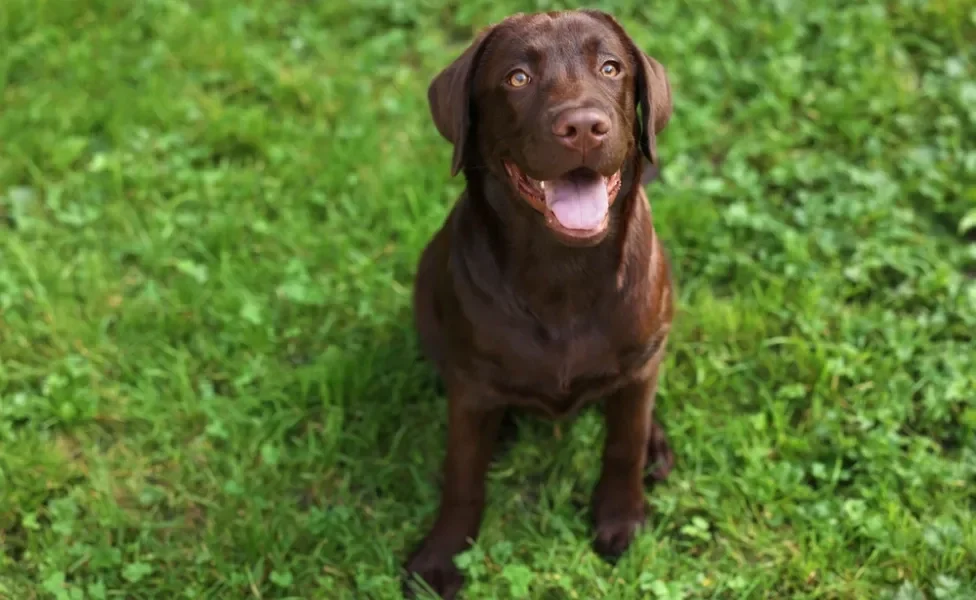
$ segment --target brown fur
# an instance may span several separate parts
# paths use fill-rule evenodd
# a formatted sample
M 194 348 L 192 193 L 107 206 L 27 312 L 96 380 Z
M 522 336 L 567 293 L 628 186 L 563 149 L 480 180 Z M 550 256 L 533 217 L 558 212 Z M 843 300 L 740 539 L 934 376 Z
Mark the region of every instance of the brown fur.
M 674 462 L 662 429 L 652 418 L 658 374 L 674 312 L 669 265 L 653 227 L 651 212 L 640 180 L 648 163 L 658 168 L 656 136 L 671 118 L 671 92 L 663 66 L 639 50 L 611 16 L 591 10 L 531 15 L 516 15 L 483 32 L 460 57 L 435 78 L 429 89 L 430 112 L 439 131 L 455 148 L 451 171 L 464 173 L 468 185 L 445 223 L 422 253 L 414 294 L 416 326 L 425 352 L 443 378 L 448 396 L 449 429 L 441 501 L 435 524 L 407 562 L 407 572 L 421 576 L 444 598 L 453 598 L 463 583 L 452 559 L 478 535 L 484 503 L 485 475 L 503 416 L 509 408 L 527 409 L 554 418 L 570 416 L 587 404 L 603 400 L 607 431 L 601 476 L 592 496 L 596 550 L 611 558 L 627 549 L 645 516 L 644 470 L 661 480 Z M 611 209 L 609 225 L 600 237 L 581 245 L 562 238 L 548 227 L 539 211 L 519 196 L 502 166 L 502 159 L 512 160 L 531 176 L 546 180 L 582 164 L 605 175 L 623 168 L 623 185 Z M 551 124 L 560 111 L 574 107 L 594 107 L 608 114 L 613 127 L 599 149 L 582 156 L 553 139 Z M 533 87 L 515 93 L 499 84 L 514 66 L 526 65 L 533 75 Z M 624 68 L 617 79 L 602 78 L 597 71 L 604 56 L 617 57 Z

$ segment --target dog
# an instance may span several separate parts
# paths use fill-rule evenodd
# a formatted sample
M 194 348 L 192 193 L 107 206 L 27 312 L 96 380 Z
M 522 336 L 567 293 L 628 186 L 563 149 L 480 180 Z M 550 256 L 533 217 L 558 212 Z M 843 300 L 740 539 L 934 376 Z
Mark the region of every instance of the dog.
M 610 560 L 622 555 L 645 520 L 644 478 L 665 479 L 675 462 L 663 429 L 652 416 L 660 368 L 675 310 L 670 265 L 655 231 L 643 182 L 660 168 L 656 140 L 672 116 L 671 87 L 663 65 L 639 49 L 613 16 L 593 9 L 514 15 L 482 31 L 466 50 L 432 80 L 428 92 L 430 112 L 437 131 L 453 145 L 451 176 L 464 173 L 466 188 L 420 256 L 413 294 L 415 324 L 423 352 L 441 376 L 448 399 L 448 433 L 439 511 L 431 529 L 406 562 L 408 597 L 417 575 L 443 598 L 454 598 L 464 582 L 452 559 L 478 536 L 485 500 L 485 477 L 506 411 L 521 408 L 551 418 L 567 418 L 585 406 L 602 400 L 606 429 L 600 478 L 591 497 L 596 551 Z

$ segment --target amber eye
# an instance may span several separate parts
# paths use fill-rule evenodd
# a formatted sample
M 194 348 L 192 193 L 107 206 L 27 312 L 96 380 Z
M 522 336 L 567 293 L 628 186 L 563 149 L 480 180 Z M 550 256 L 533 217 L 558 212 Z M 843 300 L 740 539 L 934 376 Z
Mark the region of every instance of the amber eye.
M 619 72 L 619 65 L 614 61 L 606 61 L 601 67 L 600 71 L 604 76 L 609 77 L 615 77 Z
M 523 87 L 529 83 L 530 77 L 523 70 L 515 70 L 507 77 L 507 83 L 511 86 L 517 88 Z

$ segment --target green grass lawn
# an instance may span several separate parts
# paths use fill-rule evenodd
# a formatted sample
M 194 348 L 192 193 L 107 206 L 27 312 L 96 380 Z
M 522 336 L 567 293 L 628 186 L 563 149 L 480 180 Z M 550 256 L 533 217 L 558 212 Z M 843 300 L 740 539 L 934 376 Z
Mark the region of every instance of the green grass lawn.
M 430 525 L 436 505 L 445 426 L 443 389 L 420 355 L 412 326 L 410 291 L 416 260 L 463 185 L 449 176 L 450 148 L 428 120 L 426 86 L 481 27 L 513 11 L 563 7 L 555 0 L 377 0 L 359 3 L 256 0 L 1 0 L 0 5 L 0 599 L 397 599 L 401 561 Z M 976 48 L 976 3 L 968 0 L 606 2 L 590 4 L 614 12 L 643 47 L 668 67 L 675 94 L 675 116 L 659 140 L 665 179 L 650 188 L 656 223 L 673 260 L 681 301 L 658 403 L 679 461 L 671 478 L 648 495 L 655 510 L 649 527 L 615 568 L 590 550 L 587 501 L 598 471 L 603 423 L 595 412 L 567 424 L 524 419 L 517 441 L 490 472 L 489 505 L 480 542 L 460 561 L 468 576 L 467 597 L 544 599 L 827 598 L 976 599 Z

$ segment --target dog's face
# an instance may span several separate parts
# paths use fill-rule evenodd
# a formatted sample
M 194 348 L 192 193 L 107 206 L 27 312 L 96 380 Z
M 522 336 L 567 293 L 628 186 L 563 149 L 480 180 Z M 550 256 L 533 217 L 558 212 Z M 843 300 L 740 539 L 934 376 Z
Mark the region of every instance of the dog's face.
M 657 162 L 655 135 L 666 125 L 671 113 L 671 97 L 666 75 L 661 65 L 638 49 L 614 19 L 598 11 L 570 11 L 529 15 L 515 15 L 482 33 L 459 58 L 435 78 L 428 93 L 433 119 L 441 134 L 455 145 L 453 173 L 464 168 L 473 153 L 482 161 L 473 167 L 486 169 L 510 183 L 512 197 L 533 207 L 556 237 L 568 243 L 595 243 L 604 237 L 609 225 L 611 207 L 621 187 L 623 171 L 630 165 L 636 166 L 642 153 L 653 165 Z

